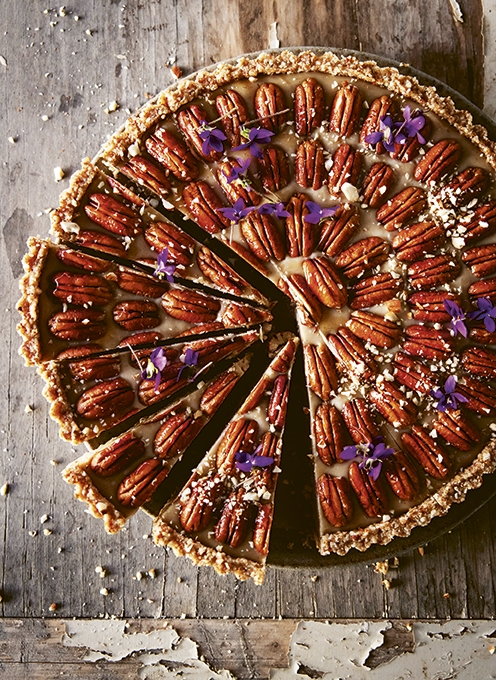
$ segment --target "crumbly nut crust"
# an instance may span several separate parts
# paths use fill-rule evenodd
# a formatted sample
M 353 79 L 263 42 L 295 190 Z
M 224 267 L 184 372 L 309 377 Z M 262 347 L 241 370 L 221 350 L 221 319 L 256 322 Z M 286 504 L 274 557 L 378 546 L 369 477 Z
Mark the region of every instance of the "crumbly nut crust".
M 27 366 L 38 365 L 41 361 L 41 353 L 38 323 L 39 296 L 40 294 L 39 281 L 49 249 L 49 243 L 33 236 L 28 241 L 28 252 L 23 259 L 23 265 L 25 273 L 19 284 L 22 296 L 17 305 L 18 310 L 22 318 L 17 327 L 19 333 L 23 339 L 19 352 L 24 358 Z

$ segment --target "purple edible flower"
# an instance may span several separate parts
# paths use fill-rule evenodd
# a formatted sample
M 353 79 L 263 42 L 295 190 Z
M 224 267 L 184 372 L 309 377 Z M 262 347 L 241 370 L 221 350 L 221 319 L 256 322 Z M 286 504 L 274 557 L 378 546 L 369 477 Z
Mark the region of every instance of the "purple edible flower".
M 377 480 L 381 472 L 383 460 L 394 454 L 394 448 L 387 448 L 383 438 L 379 436 L 375 438 L 371 442 L 345 447 L 341 452 L 339 457 L 343 460 L 352 460 L 359 459 L 358 465 L 360 469 L 364 469 L 373 480 Z
M 261 127 L 248 129 L 244 127 L 241 130 L 241 136 L 248 141 L 231 149 L 234 151 L 249 149 L 251 155 L 257 158 L 262 157 L 262 152 L 260 148 L 260 144 L 268 144 L 274 134 L 273 132 Z
M 229 208 L 220 208 L 219 211 L 227 218 L 232 222 L 237 223 L 251 212 L 257 209 L 253 206 L 246 207 L 244 200 L 240 197 L 235 202 L 233 206 Z
M 455 391 L 456 390 L 457 382 L 456 377 L 452 375 L 448 377 L 444 384 L 444 388 L 439 388 L 430 392 L 438 401 L 436 407 L 438 411 L 443 412 L 450 410 L 457 410 L 459 407 L 457 402 L 464 403 L 468 401 L 468 400 L 465 396 Z
M 227 178 L 228 183 L 230 184 L 234 181 L 238 179 L 245 174 L 249 167 L 252 159 L 248 158 L 244 161 L 237 161 L 239 165 L 232 168 L 230 174 L 228 175 L 224 173 Z
M 262 448 L 261 444 L 252 455 L 243 451 L 238 451 L 234 457 L 236 462 L 235 465 L 238 470 L 247 473 L 251 472 L 253 466 L 261 468 L 268 467 L 273 464 L 274 460 L 272 457 L 258 455 Z
M 168 262 L 168 248 L 164 248 L 158 255 L 157 260 L 157 266 L 154 272 L 154 276 L 160 279 L 165 277 L 170 284 L 174 281 L 173 276 L 176 269 L 176 265 Z
M 381 142 L 387 151 L 391 153 L 394 152 L 395 132 L 393 128 L 393 122 L 391 116 L 387 115 L 381 117 L 380 120 L 379 130 L 366 136 L 365 141 L 370 144 L 375 145 Z
M 334 215 L 337 210 L 339 206 L 334 206 L 330 208 L 323 208 L 318 204 L 312 201 L 307 201 L 306 206 L 309 210 L 308 214 L 304 216 L 304 221 L 313 224 L 319 224 L 321 220 L 327 217 Z
M 449 313 L 452 318 L 449 324 L 451 334 L 455 337 L 458 333 L 467 339 L 468 333 L 465 323 L 466 315 L 463 309 L 453 301 L 445 298 L 443 302 L 445 310 Z
M 406 143 L 407 139 L 416 137 L 420 144 L 426 144 L 426 139 L 419 132 L 424 128 L 426 120 L 421 111 L 418 112 L 416 116 L 412 117 L 410 106 L 406 106 L 403 110 L 403 116 L 404 122 L 398 122 L 393 125 L 398 129 L 395 133 L 395 142 L 402 144 Z
M 219 129 L 211 126 L 205 121 L 200 121 L 202 131 L 198 134 L 203 141 L 202 146 L 202 152 L 206 157 L 212 152 L 222 153 L 224 149 L 223 141 L 227 139 L 226 135 Z
M 484 297 L 486 298 L 478 298 L 477 303 L 478 311 L 470 312 L 468 315 L 469 318 L 474 320 L 483 321 L 486 330 L 491 333 L 496 330 L 496 306 L 493 306 L 490 298 Z
M 156 348 L 150 355 L 147 362 L 146 367 L 142 370 L 141 375 L 142 380 L 155 380 L 155 385 L 154 390 L 157 391 L 161 380 L 161 375 L 168 362 L 165 352 L 163 348 Z
M 272 214 L 276 216 L 274 217 L 281 218 L 290 217 L 290 213 L 285 209 L 285 205 L 282 201 L 277 203 L 266 203 L 261 205 L 258 209 L 258 213 L 262 215 L 265 214 L 269 215 Z
M 187 348 L 184 353 L 179 359 L 183 362 L 183 366 L 180 369 L 177 376 L 176 382 L 179 381 L 184 370 L 188 367 L 196 366 L 198 362 L 199 356 L 199 352 L 195 351 L 190 348 Z

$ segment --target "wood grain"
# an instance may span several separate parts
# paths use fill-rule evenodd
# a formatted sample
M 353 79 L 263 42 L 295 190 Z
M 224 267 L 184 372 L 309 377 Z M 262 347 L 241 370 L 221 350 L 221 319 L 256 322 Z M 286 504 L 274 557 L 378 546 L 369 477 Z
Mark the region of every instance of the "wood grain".
M 47 210 L 56 205 L 58 195 L 68 182 L 55 183 L 52 169 L 61 165 L 67 176 L 79 167 L 81 157 L 96 153 L 102 143 L 140 104 L 174 80 L 167 66 L 177 63 L 186 73 L 219 60 L 268 47 L 268 26 L 275 21 L 281 46 L 312 44 L 363 50 L 407 62 L 457 88 L 477 104 L 482 105 L 483 62 L 481 0 L 464 1 L 465 23 L 455 23 L 446 0 L 414 0 L 406 5 L 389 0 L 338 0 L 251 2 L 183 0 L 155 0 L 121 3 L 111 0 L 75 1 L 64 18 L 39 0 L 22 3 L 0 3 L 0 25 L 6 28 L 0 39 L 0 91 L 0 138 L 2 146 L 0 220 L 3 236 L 0 250 L 2 299 L 0 429 L 3 455 L 0 459 L 0 486 L 9 482 L 9 494 L 0 497 L 0 568 L 1 612 L 5 617 L 182 617 L 232 618 L 283 617 L 399 617 L 403 618 L 486 617 L 495 615 L 496 569 L 496 499 L 457 530 L 426 547 L 424 557 L 415 551 L 399 559 L 399 567 L 389 572 L 391 587 L 388 591 L 371 565 L 293 570 L 270 567 L 265 585 L 241 584 L 192 565 L 152 546 L 149 538 L 151 519 L 140 512 L 119 536 L 107 536 L 98 522 L 87 515 L 59 474 L 61 469 L 79 453 L 59 440 L 34 369 L 26 370 L 17 354 L 17 286 L 26 239 L 32 234 L 48 235 Z M 11 678 L 52 677 L 40 659 L 33 659 L 31 670 L 18 668 Z M 298 463 L 303 452 L 287 448 L 286 455 Z M 135 667 L 130 660 L 121 677 L 134 677 Z M 121 107 L 113 114 L 103 112 L 114 99 Z M 60 659 L 60 670 L 70 675 L 70 660 Z M 99 565 L 108 572 L 102 580 L 94 569 Z M 93 666 L 94 678 L 105 677 L 105 672 Z M 204 633 L 212 645 L 215 633 Z M 147 573 L 155 568 L 156 579 Z

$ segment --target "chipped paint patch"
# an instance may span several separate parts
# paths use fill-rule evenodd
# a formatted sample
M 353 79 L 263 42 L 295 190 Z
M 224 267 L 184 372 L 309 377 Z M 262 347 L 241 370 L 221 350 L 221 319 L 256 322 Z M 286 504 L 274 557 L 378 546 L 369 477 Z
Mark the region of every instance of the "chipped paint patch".
M 197 644 L 189 638 L 183 638 L 171 627 L 164 623 L 164 628 L 146 633 L 126 633 L 127 622 L 122 620 L 107 620 L 103 621 L 85 620 L 66 621 L 66 632 L 61 642 L 66 646 L 87 649 L 83 661 L 90 662 L 105 660 L 109 662 L 118 662 L 132 655 L 134 659 L 143 664 L 139 671 L 139 677 L 143 680 L 157 680 L 179 678 L 183 680 L 236 680 L 227 670 L 215 671 L 201 659 Z

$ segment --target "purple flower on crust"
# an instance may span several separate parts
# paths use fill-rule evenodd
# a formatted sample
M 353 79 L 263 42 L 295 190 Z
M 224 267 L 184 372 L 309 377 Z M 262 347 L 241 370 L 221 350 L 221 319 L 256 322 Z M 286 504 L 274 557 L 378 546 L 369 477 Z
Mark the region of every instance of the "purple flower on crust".
M 272 214 L 278 218 L 283 218 L 290 217 L 290 213 L 285 209 L 285 205 L 282 201 L 277 203 L 266 203 L 259 206 L 258 211 L 261 215 L 265 214 L 269 215 Z
M 150 355 L 144 369 L 142 370 L 141 375 L 142 380 L 155 380 L 155 392 L 157 391 L 161 380 L 162 372 L 169 362 L 163 348 L 156 348 Z
M 381 142 L 387 151 L 391 153 L 394 152 L 395 132 L 391 116 L 387 115 L 380 118 L 379 127 L 379 131 L 373 132 L 366 136 L 365 141 L 371 145 L 375 145 Z
M 491 333 L 496 330 L 496 306 L 493 306 L 490 298 L 478 298 L 477 303 L 478 311 L 470 312 L 468 315 L 469 318 L 479 321 L 483 321 L 486 330 Z
M 345 447 L 340 454 L 341 460 L 359 460 L 358 465 L 360 469 L 364 469 L 373 480 L 377 480 L 381 472 L 383 460 L 394 454 L 394 448 L 387 448 L 383 438 L 381 437 L 375 437 L 372 442 Z
M 233 223 L 237 223 L 251 212 L 257 209 L 253 206 L 246 207 L 244 200 L 240 197 L 235 202 L 233 206 L 229 208 L 220 208 L 219 211 L 228 219 Z
M 318 204 L 312 201 L 307 201 L 306 206 L 309 210 L 308 214 L 304 216 L 304 221 L 313 224 L 319 224 L 321 220 L 322 220 L 335 214 L 339 207 L 340 206 L 334 206 L 330 208 L 323 208 Z
M 158 255 L 157 260 L 157 266 L 154 272 L 154 276 L 160 279 L 165 277 L 170 284 L 174 281 L 173 276 L 176 269 L 176 265 L 168 262 L 168 249 L 164 248 Z
M 261 127 L 252 128 L 248 130 L 244 126 L 241 130 L 241 136 L 248 141 L 238 146 L 232 148 L 233 151 L 249 149 L 250 153 L 253 157 L 259 158 L 263 155 L 260 146 L 262 144 L 268 144 L 274 134 L 273 132 Z
M 465 403 L 469 400 L 465 396 L 455 391 L 456 390 L 457 382 L 456 377 L 452 375 L 448 377 L 444 384 L 444 388 L 439 388 L 430 392 L 438 401 L 436 407 L 438 411 L 445 412 L 448 410 L 457 410 L 459 407 L 458 402 Z
M 205 121 L 201 121 L 201 131 L 199 135 L 202 140 L 202 152 L 206 157 L 212 152 L 222 153 L 224 149 L 223 143 L 227 138 L 225 134 L 220 130 L 211 126 Z
M 198 362 L 199 356 L 199 352 L 195 351 L 190 348 L 187 348 L 184 353 L 180 358 L 183 363 L 183 365 L 178 372 L 176 382 L 179 381 L 184 370 L 188 367 L 196 366 Z
M 240 179 L 242 175 L 246 173 L 251 163 L 251 158 L 248 158 L 243 161 L 238 160 L 238 166 L 234 166 L 231 170 L 230 174 L 228 175 L 224 173 L 227 178 L 228 183 L 230 184 L 234 181 Z
M 235 465 L 238 470 L 247 473 L 251 472 L 252 467 L 257 467 L 262 468 L 271 466 L 275 460 L 271 457 L 258 455 L 262 448 L 260 445 L 253 454 L 248 453 L 241 451 L 237 452 L 234 457 L 236 462 Z
M 416 116 L 412 117 L 410 106 L 406 106 L 403 110 L 403 122 L 393 123 L 397 130 L 395 133 L 395 142 L 402 144 L 406 143 L 407 139 L 416 137 L 420 144 L 426 144 L 426 139 L 419 133 L 425 127 L 426 120 L 421 110 L 418 112 Z
M 452 318 L 449 324 L 451 334 L 455 337 L 458 333 L 467 339 L 468 331 L 465 323 L 466 315 L 463 309 L 453 301 L 447 298 L 445 298 L 443 302 L 445 309 Z

